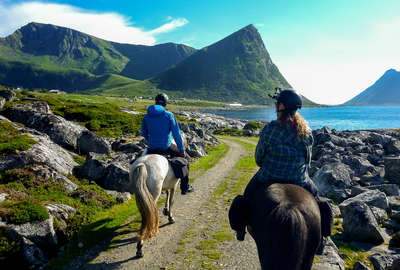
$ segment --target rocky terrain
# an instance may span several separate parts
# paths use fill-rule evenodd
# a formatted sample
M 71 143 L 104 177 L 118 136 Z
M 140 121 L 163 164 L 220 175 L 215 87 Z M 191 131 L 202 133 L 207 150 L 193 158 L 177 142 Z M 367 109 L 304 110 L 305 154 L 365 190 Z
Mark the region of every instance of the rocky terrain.
M 315 262 L 314 269 L 345 269 L 345 261 L 349 258 L 342 248 L 350 246 L 365 257 L 355 264 L 354 269 L 371 269 L 369 263 L 376 269 L 384 269 L 389 270 L 400 269 L 400 197 L 399 193 L 400 175 L 400 133 L 394 130 L 338 131 L 325 128 L 313 131 L 314 139 L 313 154 L 310 175 L 324 197 L 329 198 L 336 215 L 334 235 L 328 240 L 322 256 Z M 33 184 L 53 182 L 67 195 L 85 202 L 98 196 L 80 189 L 82 179 L 86 179 L 98 185 L 112 197 L 115 203 L 130 200 L 131 194 L 124 192 L 128 179 L 128 164 L 139 155 L 147 145 L 143 138 L 127 134 L 117 138 L 102 138 L 86 128 L 54 114 L 46 102 L 34 101 L 14 106 L 6 106 L 0 112 L 0 123 L 12 129 L 15 134 L 28 134 L 34 142 L 26 149 L 0 154 L 0 184 L 8 183 L 11 174 L 23 170 Z M 0 212 L 1 234 L 19 244 L 26 264 L 33 269 L 42 267 L 66 243 L 69 221 L 78 212 L 74 204 L 44 202 L 46 212 L 39 221 L 23 223 L 13 222 L 2 209 L 5 204 L 17 200 L 24 200 L 24 192 L 0 189 Z M 212 133 L 225 128 L 244 130 L 249 123 L 245 121 L 229 119 L 214 115 L 195 112 L 181 112 L 176 114 L 189 120 L 179 125 L 187 140 L 187 152 L 192 159 L 206 155 L 206 146 L 219 143 Z M 0 91 L 0 106 L 17 98 L 13 91 Z M 247 135 L 257 135 L 260 129 L 247 129 Z M 82 162 L 77 163 L 79 155 L 84 157 Z

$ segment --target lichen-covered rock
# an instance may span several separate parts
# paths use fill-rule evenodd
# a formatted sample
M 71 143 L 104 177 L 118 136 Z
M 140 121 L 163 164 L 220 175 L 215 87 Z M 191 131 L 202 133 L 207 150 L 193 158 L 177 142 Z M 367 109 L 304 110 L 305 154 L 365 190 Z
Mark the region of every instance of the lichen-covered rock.
M 0 97 L 0 110 L 3 108 L 6 102 L 6 100 L 2 97 Z
M 123 203 L 128 201 L 131 200 L 131 194 L 128 192 L 120 192 L 113 190 L 106 190 L 107 194 L 111 195 L 114 199 L 115 198 L 118 203 Z
M 46 179 L 50 179 L 51 178 L 55 180 L 56 182 L 61 184 L 65 189 L 67 193 L 74 191 L 79 187 L 67 177 L 60 173 L 50 168 L 45 165 L 39 165 L 37 166 L 31 166 L 28 170 L 34 173 L 34 174 Z
M 24 237 L 23 236 L 21 241 L 22 245 L 23 253 L 23 258 L 28 269 L 41 269 L 48 261 L 44 254 L 42 250 L 35 245 L 32 241 Z
M 51 251 L 55 247 L 56 247 L 58 242 L 56 234 L 53 227 L 53 218 L 51 217 L 43 221 L 35 222 L 31 222 L 18 225 L 12 224 L 8 224 L 6 230 L 8 235 L 15 241 L 21 241 L 22 237 L 24 237 L 30 240 L 36 245 L 43 250 Z
M 37 164 L 41 164 L 45 165 L 50 168 L 64 174 L 71 174 L 74 167 L 78 165 L 74 160 L 71 154 L 67 151 L 58 145 L 51 141 L 47 135 L 38 132 L 34 132 L 25 128 L 21 128 L 22 132 L 29 132 L 37 142 L 29 149 L 25 151 L 18 152 L 18 153 L 0 157 L 0 171 L 10 170 L 16 168 L 22 168 L 28 165 Z
M 7 108 L 0 113 L 12 121 L 21 123 L 28 127 L 47 134 L 54 142 L 67 149 L 76 151 L 78 150 L 77 141 L 82 131 L 87 131 L 86 128 L 66 120 L 60 116 L 53 114 L 46 102 L 34 102 L 26 104 Z
M 356 241 L 369 242 L 379 244 L 384 242 L 384 237 L 383 233 L 380 228 L 374 215 L 368 205 L 360 201 L 354 201 L 341 207 L 340 207 L 343 220 L 343 232 L 347 239 Z

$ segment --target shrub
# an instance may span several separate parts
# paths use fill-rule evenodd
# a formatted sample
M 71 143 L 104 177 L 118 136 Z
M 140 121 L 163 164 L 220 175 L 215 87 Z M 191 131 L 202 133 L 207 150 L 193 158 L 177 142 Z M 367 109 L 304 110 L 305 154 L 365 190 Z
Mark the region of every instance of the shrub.
M 0 204 L 0 215 L 8 222 L 15 224 L 21 224 L 29 222 L 42 221 L 48 219 L 49 215 L 47 211 L 41 204 L 35 202 L 27 201 L 22 202 L 4 202 Z
M 252 130 L 259 129 L 263 128 L 265 124 L 261 122 L 251 121 L 247 122 L 243 129 Z
M 20 256 L 21 248 L 21 244 L 17 242 L 12 241 L 8 239 L 5 233 L 5 227 L 0 227 L 0 266 L 6 265 L 10 266 L 9 262 L 10 263 L 14 263 L 12 262 L 18 261 L 18 257 Z M 7 269 L 2 267 L 1 269 Z

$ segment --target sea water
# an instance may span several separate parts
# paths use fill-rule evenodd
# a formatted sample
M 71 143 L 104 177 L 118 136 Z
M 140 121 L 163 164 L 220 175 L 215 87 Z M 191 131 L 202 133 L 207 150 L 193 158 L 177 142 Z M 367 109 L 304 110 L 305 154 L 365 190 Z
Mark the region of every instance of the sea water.
M 382 128 L 400 128 L 400 106 L 342 106 L 338 107 L 323 107 L 303 108 L 299 110 L 300 114 L 307 120 L 312 129 L 318 129 L 324 126 L 327 126 L 332 129 L 343 130 L 377 129 Z M 276 119 L 276 115 L 275 108 L 252 108 L 254 109 L 232 110 L 217 110 L 207 111 L 207 112 L 221 115 L 226 117 L 256 121 L 264 121 L 268 122 Z

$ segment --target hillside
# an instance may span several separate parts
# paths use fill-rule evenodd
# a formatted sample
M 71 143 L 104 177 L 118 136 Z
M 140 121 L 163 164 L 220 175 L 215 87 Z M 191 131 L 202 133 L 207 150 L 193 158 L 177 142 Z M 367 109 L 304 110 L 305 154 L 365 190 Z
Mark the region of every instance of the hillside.
M 350 100 L 342 105 L 356 105 L 360 106 L 373 105 L 400 105 L 400 72 L 393 69 L 389 69 L 374 84 Z
M 57 89 L 77 93 L 88 93 L 117 96 L 152 96 L 161 91 L 166 91 L 170 96 L 228 102 L 237 101 L 244 104 L 265 104 L 270 105 L 274 102 L 268 96 L 276 86 L 291 87 L 272 61 L 256 28 L 250 25 L 211 45 L 200 50 L 181 44 L 168 43 L 150 46 L 123 44 L 107 41 L 70 29 L 49 24 L 29 23 L 5 38 L 0 38 L 0 85 L 28 88 Z M 305 98 L 305 105 L 317 105 Z
M 271 99 L 267 96 L 276 86 L 291 87 L 281 74 L 276 66 L 272 61 L 257 30 L 252 24 L 248 26 L 213 44 L 198 51 L 175 66 L 155 77 L 152 81 L 156 83 L 160 89 L 174 90 L 183 91 L 185 96 L 207 99 L 230 101 L 240 101 L 244 103 L 272 104 Z
M 68 68 L 80 69 L 91 73 L 95 75 L 102 75 L 112 73 L 135 79 L 143 79 L 151 77 L 174 65 L 195 51 L 195 49 L 185 45 L 171 43 L 161 44 L 154 46 L 133 45 L 129 44 L 122 44 L 106 41 L 74 30 L 49 24 L 29 23 L 5 38 L 0 38 L 0 57 L 5 58 L 10 61 L 22 61 L 46 67 L 47 69 Z

